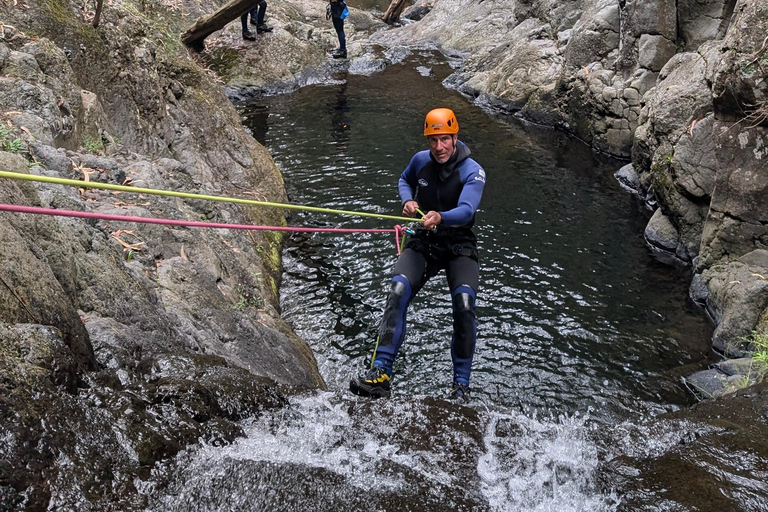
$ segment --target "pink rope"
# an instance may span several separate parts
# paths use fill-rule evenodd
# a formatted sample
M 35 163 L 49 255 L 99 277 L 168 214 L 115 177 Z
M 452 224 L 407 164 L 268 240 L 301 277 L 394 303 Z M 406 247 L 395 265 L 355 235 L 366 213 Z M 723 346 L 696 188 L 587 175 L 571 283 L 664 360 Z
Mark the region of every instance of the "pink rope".
M 129 222 L 178 226 L 250 230 L 298 232 L 358 233 L 395 233 L 397 238 L 397 227 L 393 229 L 367 229 L 345 228 L 316 228 L 250 225 L 202 222 L 196 221 L 186 221 L 146 217 L 127 216 L 44 208 L 4 204 L 0 204 L 0 211 L 46 215 Z

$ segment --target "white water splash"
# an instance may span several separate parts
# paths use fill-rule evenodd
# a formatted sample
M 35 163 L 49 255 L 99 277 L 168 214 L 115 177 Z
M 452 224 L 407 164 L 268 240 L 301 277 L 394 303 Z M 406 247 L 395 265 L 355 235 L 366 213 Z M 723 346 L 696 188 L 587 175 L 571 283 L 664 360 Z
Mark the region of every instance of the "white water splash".
M 530 418 L 522 414 L 512 415 L 495 412 L 490 414 L 484 437 L 486 452 L 478 460 L 478 473 L 482 480 L 482 493 L 488 500 L 492 511 L 539 512 L 613 512 L 619 504 L 615 495 L 601 495 L 595 488 L 598 460 L 597 448 L 587 435 L 587 416 L 580 418 L 576 415 L 571 417 L 561 416 L 558 421 L 539 421 L 536 417 Z

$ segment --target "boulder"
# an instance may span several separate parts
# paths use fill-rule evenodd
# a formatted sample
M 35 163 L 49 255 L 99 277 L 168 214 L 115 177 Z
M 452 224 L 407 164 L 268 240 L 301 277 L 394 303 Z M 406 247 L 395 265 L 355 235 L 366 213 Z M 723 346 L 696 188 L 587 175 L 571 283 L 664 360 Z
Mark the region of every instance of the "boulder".
M 639 40 L 638 63 L 640 66 L 654 72 L 660 71 L 663 67 L 676 52 L 676 46 L 674 42 L 669 40 L 662 36 L 658 35 L 642 34 Z

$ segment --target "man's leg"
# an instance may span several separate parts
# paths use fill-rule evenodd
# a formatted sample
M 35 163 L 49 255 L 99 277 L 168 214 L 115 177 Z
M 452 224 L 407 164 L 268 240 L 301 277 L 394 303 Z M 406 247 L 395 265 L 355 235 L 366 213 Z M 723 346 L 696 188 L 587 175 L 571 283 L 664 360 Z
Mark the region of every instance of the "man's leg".
M 350 391 L 361 396 L 390 397 L 390 380 L 393 364 L 405 337 L 407 309 L 412 299 L 429 277 L 426 261 L 423 255 L 411 249 L 406 249 L 397 261 L 389 295 L 379 327 L 376 343 L 372 357 L 371 368 L 362 375 L 350 381 Z
M 264 21 L 267 4 L 266 0 L 262 0 L 258 5 L 257 20 L 257 32 L 260 33 L 268 32 L 272 32 L 272 27 L 267 26 Z
M 475 311 L 476 295 L 479 279 L 478 263 L 472 257 L 458 256 L 450 261 L 447 268 L 447 275 L 452 298 L 453 312 L 453 336 L 451 346 L 451 353 L 454 370 L 454 383 L 462 384 L 468 388 L 476 342 L 476 315 Z
M 392 366 L 405 337 L 407 310 L 412 299 L 425 282 L 426 270 L 426 261 L 423 255 L 411 249 L 406 249 L 396 263 L 390 291 L 382 318 L 379 327 L 376 345 L 372 358 L 373 362 L 372 366 L 382 366 L 390 376 L 392 372 Z
M 247 40 L 255 40 L 255 38 L 248 29 L 248 14 L 247 12 L 241 16 L 242 34 L 243 38 Z

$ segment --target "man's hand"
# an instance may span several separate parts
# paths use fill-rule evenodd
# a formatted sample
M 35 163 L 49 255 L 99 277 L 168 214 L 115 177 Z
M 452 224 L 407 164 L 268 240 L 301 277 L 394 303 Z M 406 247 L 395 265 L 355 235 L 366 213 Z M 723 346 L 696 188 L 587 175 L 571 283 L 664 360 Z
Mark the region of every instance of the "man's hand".
M 423 224 L 424 228 L 428 229 L 432 229 L 439 225 L 442 221 L 442 217 L 440 213 L 435 211 L 429 211 L 423 218 Z
M 416 210 L 417 210 L 419 206 L 417 202 L 413 200 L 408 200 L 403 206 L 402 214 L 405 216 L 412 217 L 416 214 Z

